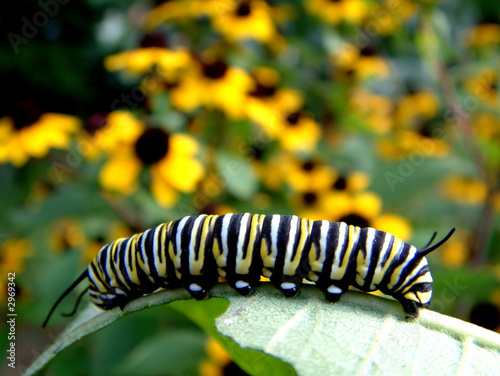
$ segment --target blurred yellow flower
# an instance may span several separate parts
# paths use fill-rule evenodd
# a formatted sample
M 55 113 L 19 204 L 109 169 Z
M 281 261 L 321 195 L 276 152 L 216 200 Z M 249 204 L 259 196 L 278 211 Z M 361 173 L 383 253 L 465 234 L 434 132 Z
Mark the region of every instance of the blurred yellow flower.
M 393 110 L 394 106 L 391 98 L 383 95 L 375 94 L 365 89 L 355 89 L 352 93 L 349 102 L 349 107 L 353 114 L 361 119 L 365 128 L 377 133 L 385 133 L 389 131 L 393 128 Z
M 267 106 L 278 111 L 296 110 L 303 105 L 303 97 L 300 91 L 292 89 L 280 87 L 280 77 L 277 71 L 273 69 L 261 66 L 253 67 L 251 74 L 253 79 L 245 107 L 247 108 L 247 114 L 251 119 L 255 112 L 259 112 L 259 106 Z
M 278 140 L 281 146 L 285 151 L 304 152 L 309 152 L 314 149 L 321 136 L 321 127 L 302 109 L 302 99 L 296 92 L 283 90 L 273 99 L 262 100 L 254 99 L 247 100 L 246 113 L 250 119 L 261 127 L 266 133 L 267 137 Z
M 33 255 L 33 244 L 28 239 L 22 238 L 9 238 L 0 243 L 0 271 L 4 277 L 9 272 L 20 272 L 23 270 L 26 259 Z
M 149 12 L 144 21 L 145 28 L 150 30 L 155 28 L 168 21 L 179 21 L 181 22 L 187 19 L 215 15 L 232 10 L 236 7 L 237 3 L 233 0 L 180 0 L 174 1 L 166 0 L 158 5 Z
M 199 148 L 196 141 L 189 136 L 180 133 L 170 134 L 161 128 L 147 128 L 141 123 L 125 112 L 119 111 L 110 114 L 106 127 L 100 130 L 100 136 L 96 140 L 102 149 L 110 153 L 108 160 L 101 169 L 99 176 L 99 182 L 105 189 L 127 195 L 135 192 L 138 186 L 138 178 L 144 167 L 149 167 L 151 178 L 151 190 L 154 197 L 163 206 L 173 206 L 178 200 L 179 192 L 190 193 L 194 191 L 203 174 L 204 169 L 200 162 L 194 158 Z
M 434 138 L 411 131 L 398 131 L 383 137 L 377 144 L 377 149 L 380 155 L 389 159 L 397 159 L 403 157 L 410 157 L 410 164 L 420 165 L 426 157 L 442 157 L 448 154 L 449 150 L 449 147 L 445 140 L 440 138 Z
M 418 2 L 410 0 L 400 0 L 396 1 L 390 0 L 384 0 L 376 3 L 376 5 L 365 22 L 367 28 L 372 34 L 376 34 L 380 36 L 386 36 L 392 34 L 401 28 L 404 23 L 408 21 L 417 14 L 418 6 Z
M 374 50 L 370 46 L 360 49 L 350 44 L 345 44 L 333 55 L 332 60 L 335 67 L 335 77 L 340 78 L 346 76 L 349 78 L 353 77 L 357 80 L 363 80 L 372 77 L 378 77 L 383 78 L 389 76 L 389 65 L 386 60 L 376 55 Z
M 40 114 L 30 103 L 26 103 L 26 107 L 23 103 L 13 116 L 7 116 L 0 118 L 0 164 L 9 162 L 18 167 L 23 165 L 31 158 L 41 158 L 46 156 L 52 148 L 61 149 L 67 149 L 70 145 L 73 136 L 78 130 L 80 126 L 80 122 L 77 118 L 67 115 L 55 113 L 50 113 Z
M 373 228 L 390 233 L 395 236 L 403 240 L 410 240 L 412 233 L 411 227 L 407 221 L 399 215 L 391 214 L 382 214 L 377 218 L 373 220 L 372 225 Z
M 286 164 L 282 166 L 287 183 L 296 191 L 301 192 L 308 192 L 315 191 L 317 192 L 329 190 L 333 185 L 338 176 L 335 169 L 318 161 L 311 159 L 304 161 L 297 158 L 290 158 Z
M 403 97 L 397 102 L 395 112 L 395 119 L 396 127 L 408 130 L 414 130 L 419 128 L 422 123 L 435 117 L 440 109 L 440 102 L 438 97 L 430 90 L 423 89 Z
M 486 68 L 481 71 L 476 75 L 469 78 L 464 81 L 464 86 L 469 93 L 473 95 L 480 100 L 484 102 L 490 106 L 494 108 L 498 108 L 499 103 L 498 88 L 498 73 L 496 69 Z
M 211 337 L 207 340 L 206 347 L 207 359 L 202 360 L 199 366 L 199 376 L 214 376 L 235 375 L 244 376 L 248 374 L 240 369 L 238 365 L 234 363 L 226 349 L 220 345 L 220 343 Z
M 470 234 L 464 231 L 460 231 L 459 233 L 454 235 L 450 240 L 446 242 L 439 252 L 440 259 L 444 266 L 450 268 L 454 268 L 464 266 L 470 258 L 470 251 L 469 247 L 470 241 Z
M 10 238 L 3 241 L 0 245 L 0 272 L 3 277 L 0 281 L 0 299 L 2 302 L 6 302 L 7 294 L 7 279 L 8 273 L 16 273 L 15 277 L 17 278 L 19 273 L 23 271 L 26 259 L 33 255 L 33 244 L 28 239 L 22 238 Z
M 484 182 L 464 176 L 458 175 L 452 175 L 444 180 L 441 185 L 442 192 L 445 197 L 454 201 L 467 205 L 472 205 L 482 203 L 486 199 L 487 193 L 487 187 Z
M 466 31 L 466 39 L 468 43 L 471 47 L 491 47 L 500 44 L 500 25 L 492 23 L 487 23 L 478 25 Z
M 170 93 L 172 104 L 177 108 L 183 111 L 190 112 L 201 106 L 212 109 L 218 109 L 224 112 L 228 117 L 234 119 L 244 117 L 244 105 L 247 94 L 252 84 L 250 76 L 242 69 L 235 67 L 231 67 L 221 60 L 213 56 L 207 55 L 200 63 L 194 66 L 180 83 L 171 89 Z
M 93 160 L 100 156 L 103 152 L 110 155 L 121 150 L 127 150 L 131 144 L 135 142 L 140 135 L 144 130 L 144 126 L 142 122 L 137 119 L 128 111 L 115 111 L 108 114 L 94 114 L 85 125 L 82 133 L 79 138 L 79 145 L 82 153 L 88 160 Z
M 337 25 L 344 21 L 354 24 L 359 24 L 368 16 L 370 9 L 370 5 L 367 1 L 363 0 L 306 0 L 305 6 L 308 11 L 328 24 Z
M 491 141 L 495 140 L 500 141 L 500 120 L 498 114 L 487 112 L 478 111 L 473 114 L 472 119 L 472 123 L 473 127 L 474 135 L 481 139 Z
M 52 250 L 59 252 L 65 251 L 69 249 L 81 247 L 85 241 L 85 235 L 79 223 L 74 218 L 64 218 L 52 224 L 49 236 L 49 244 Z
M 118 71 L 122 71 L 127 74 L 134 76 L 147 74 L 154 68 L 157 75 L 169 82 L 178 80 L 181 73 L 188 68 L 192 60 L 189 51 L 183 48 L 178 48 L 175 50 L 170 50 L 166 48 L 158 47 L 144 47 L 115 54 L 107 57 L 104 62 L 105 68 L 109 71 L 113 72 Z
M 214 29 L 218 31 L 230 41 L 234 41 L 248 39 L 254 39 L 265 43 L 270 41 L 276 36 L 276 29 L 272 19 L 271 7 L 264 0 L 247 0 L 243 1 L 231 0 L 227 0 L 227 6 L 221 7 L 220 11 L 212 14 L 212 22 Z
M 131 230 L 129 226 L 122 222 L 114 223 L 102 233 L 97 236 L 93 238 L 87 238 L 83 247 L 83 254 L 82 252 L 83 263 L 87 264 L 90 263 L 95 256 L 103 246 L 121 238 L 127 238 L 133 235 L 134 231 Z

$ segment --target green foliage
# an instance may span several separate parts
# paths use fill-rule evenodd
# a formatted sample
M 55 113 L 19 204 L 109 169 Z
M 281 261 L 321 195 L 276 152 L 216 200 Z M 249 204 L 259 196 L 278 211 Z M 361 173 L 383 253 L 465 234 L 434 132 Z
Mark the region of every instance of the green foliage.
M 234 360 L 251 375 L 293 375 L 294 371 L 286 363 L 291 364 L 299 375 L 333 374 L 346 375 L 358 373 L 379 375 L 424 374 L 488 373 L 500 360 L 500 335 L 456 319 L 423 309 L 418 320 L 407 321 L 398 302 L 360 292 L 347 292 L 337 304 L 326 303 L 319 291 L 312 286 L 304 286 L 301 294 L 295 298 L 286 298 L 269 284 L 264 284 L 251 297 L 242 297 L 226 285 L 219 285 L 213 289 L 213 298 L 203 302 L 189 300 L 188 293 L 182 290 L 167 290 L 137 299 L 126 306 L 123 312 L 118 308 L 103 312 L 89 305 L 66 329 L 26 372 L 26 376 L 33 374 L 42 369 L 59 352 L 84 337 L 102 329 L 130 313 L 170 302 L 174 309 L 184 313 L 208 333 L 221 339 Z M 120 366 L 118 374 L 158 374 L 169 369 L 184 374 L 194 360 L 196 351 L 201 351 L 203 337 L 189 330 L 175 330 L 167 336 L 158 335 L 139 345 Z

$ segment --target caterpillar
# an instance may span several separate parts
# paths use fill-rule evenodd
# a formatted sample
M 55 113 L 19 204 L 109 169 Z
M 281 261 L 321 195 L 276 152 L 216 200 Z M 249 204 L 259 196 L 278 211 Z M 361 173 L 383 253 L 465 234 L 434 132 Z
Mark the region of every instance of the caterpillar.
M 42 326 L 45 326 L 60 301 L 86 277 L 89 281 L 89 296 L 92 303 L 104 310 L 125 306 L 129 301 L 158 289 L 183 286 L 197 301 L 207 298 L 209 290 L 218 282 L 219 276 L 226 278 L 229 285 L 243 295 L 249 294 L 263 275 L 286 296 L 296 295 L 304 279 L 314 282 L 330 302 L 337 302 L 350 285 L 364 292 L 378 290 L 393 297 L 401 303 L 407 318 L 417 318 L 420 308 L 429 306 L 432 294 L 432 279 L 425 256 L 446 242 L 456 229 L 451 230 L 446 237 L 434 245 L 435 233 L 427 244 L 420 250 L 389 233 L 368 227 L 362 228 L 344 223 L 305 219 L 292 215 L 268 215 L 244 213 L 236 214 L 189 216 L 162 224 L 127 238 L 122 238 L 102 247 L 88 267 L 54 304 Z

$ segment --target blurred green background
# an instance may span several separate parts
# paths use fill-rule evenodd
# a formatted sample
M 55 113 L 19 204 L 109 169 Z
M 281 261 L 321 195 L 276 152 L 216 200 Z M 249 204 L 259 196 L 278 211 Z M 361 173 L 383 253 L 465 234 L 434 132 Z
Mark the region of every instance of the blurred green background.
M 428 257 L 435 282 L 432 309 L 499 331 L 500 288 L 499 284 L 500 138 L 499 105 L 500 5 L 489 1 L 334 0 L 272 1 L 249 0 L 119 1 L 93 0 L 78 2 L 44 0 L 8 2 L 0 4 L 0 70 L 3 93 L 0 105 L 0 293 L 3 303 L 8 301 L 8 273 L 15 273 L 17 368 L 25 367 L 69 320 L 55 315 L 49 331 L 40 329 L 44 317 L 61 292 L 79 275 L 102 245 L 169 220 L 200 213 L 251 212 L 269 214 L 294 214 L 313 219 L 326 219 L 386 230 L 421 248 L 436 230 L 442 236 L 454 226 L 458 230 L 447 244 Z M 157 355 L 154 359 L 169 359 L 170 369 L 154 362 L 144 375 L 219 374 L 232 361 L 199 329 L 177 310 L 166 305 L 133 315 L 65 351 L 51 366 L 49 375 L 134 373 L 149 353 L 159 346 L 174 346 L 178 353 Z M 78 292 L 65 300 L 61 310 L 70 311 Z M 0 336 L 7 339 L 7 326 L 2 325 Z M 1 304 L 0 312 L 7 318 L 7 304 Z

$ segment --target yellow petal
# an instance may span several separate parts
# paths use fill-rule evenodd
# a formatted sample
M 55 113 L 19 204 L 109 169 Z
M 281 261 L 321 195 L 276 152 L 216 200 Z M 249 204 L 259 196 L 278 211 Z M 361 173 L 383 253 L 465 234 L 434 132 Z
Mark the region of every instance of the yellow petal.
M 167 207 L 172 207 L 177 203 L 179 196 L 178 192 L 169 185 L 162 177 L 157 168 L 157 166 L 153 166 L 152 170 L 152 174 L 151 191 L 157 202 L 161 205 Z
M 412 232 L 411 227 L 407 220 L 400 216 L 395 214 L 384 214 L 379 217 L 373 221 L 373 227 L 379 230 L 391 233 L 393 235 L 407 242 L 411 237 Z
M 99 173 L 99 182 L 106 189 L 127 195 L 132 194 L 137 188 L 137 179 L 141 169 L 142 165 L 138 159 L 135 156 L 122 154 L 122 155 L 115 156 L 106 163 L 101 169 Z

